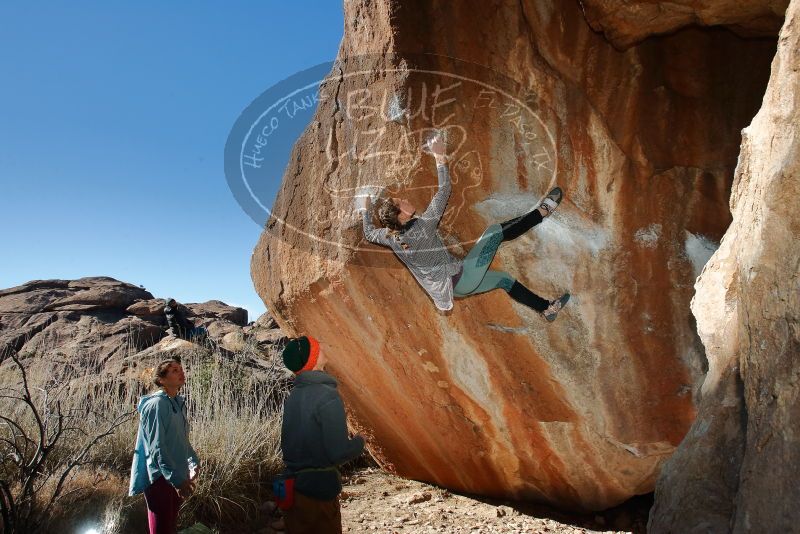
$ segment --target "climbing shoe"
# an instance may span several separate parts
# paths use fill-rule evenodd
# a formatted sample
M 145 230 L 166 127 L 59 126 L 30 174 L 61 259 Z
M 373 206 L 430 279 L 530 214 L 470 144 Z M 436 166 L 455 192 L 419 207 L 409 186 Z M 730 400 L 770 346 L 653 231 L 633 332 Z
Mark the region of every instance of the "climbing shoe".
M 558 187 L 554 187 L 543 200 L 540 206 L 546 211 L 544 217 L 550 216 L 556 209 L 560 203 L 563 197 L 563 191 Z
M 543 311 L 542 314 L 548 322 L 554 322 L 559 312 L 564 306 L 570 298 L 570 294 L 566 293 L 559 298 L 550 302 L 548 308 Z

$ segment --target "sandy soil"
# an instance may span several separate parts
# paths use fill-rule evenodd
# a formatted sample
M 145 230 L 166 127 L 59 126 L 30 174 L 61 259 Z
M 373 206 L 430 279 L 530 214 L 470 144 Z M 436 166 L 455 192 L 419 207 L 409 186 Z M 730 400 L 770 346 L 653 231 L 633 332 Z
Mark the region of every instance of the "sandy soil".
M 585 515 L 569 515 L 541 505 L 500 501 L 455 494 L 441 488 L 420 482 L 402 479 L 375 468 L 366 468 L 353 473 L 343 481 L 344 489 L 341 495 L 343 532 L 412 533 L 493 534 L 530 533 L 564 534 L 591 533 L 644 533 L 650 501 L 644 497 L 635 499 L 619 507 L 602 513 Z M 271 528 L 263 529 L 263 534 L 281 531 Z

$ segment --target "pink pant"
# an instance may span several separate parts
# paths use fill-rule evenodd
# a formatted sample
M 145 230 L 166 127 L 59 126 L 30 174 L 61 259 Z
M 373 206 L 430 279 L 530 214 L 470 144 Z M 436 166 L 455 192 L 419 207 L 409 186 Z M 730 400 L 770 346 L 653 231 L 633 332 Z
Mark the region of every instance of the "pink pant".
M 177 531 L 177 519 L 179 510 L 182 500 L 174 487 L 162 477 L 160 477 L 144 491 L 144 494 L 148 512 L 148 521 L 150 534 L 175 534 Z

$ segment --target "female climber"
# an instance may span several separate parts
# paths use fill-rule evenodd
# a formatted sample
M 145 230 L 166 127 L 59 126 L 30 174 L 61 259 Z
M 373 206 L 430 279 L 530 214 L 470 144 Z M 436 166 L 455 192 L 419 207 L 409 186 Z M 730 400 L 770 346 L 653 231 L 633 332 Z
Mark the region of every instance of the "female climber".
M 384 227 L 375 228 L 370 218 L 371 200 L 370 194 L 359 194 L 359 209 L 362 213 L 364 234 L 367 240 L 390 248 L 407 267 L 433 300 L 438 309 L 445 311 L 452 309 L 454 297 L 464 297 L 500 288 L 506 291 L 512 299 L 540 313 L 551 323 L 569 299 L 569 293 L 551 301 L 538 296 L 505 272 L 488 269 L 501 243 L 519 237 L 554 212 L 562 198 L 562 190 L 556 186 L 537 208 L 526 214 L 503 223 L 489 226 L 463 260 L 454 258 L 444 245 L 438 233 L 437 228 L 451 193 L 451 184 L 444 141 L 437 135 L 427 144 L 437 163 L 439 189 L 422 215 L 418 215 L 414 206 L 407 199 L 387 198 L 378 204 L 378 217 Z

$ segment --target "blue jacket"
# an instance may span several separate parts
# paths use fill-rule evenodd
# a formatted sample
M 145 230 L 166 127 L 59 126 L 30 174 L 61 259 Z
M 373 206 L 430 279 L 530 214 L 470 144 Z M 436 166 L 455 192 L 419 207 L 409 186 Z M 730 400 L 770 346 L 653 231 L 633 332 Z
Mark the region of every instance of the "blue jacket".
M 188 479 L 190 466 L 199 466 L 199 460 L 188 439 L 189 429 L 184 398 L 180 394 L 171 399 L 163 390 L 142 397 L 137 408 L 140 414 L 140 421 L 132 463 L 129 496 L 141 493 L 160 477 L 164 477 L 170 484 L 177 488 Z

